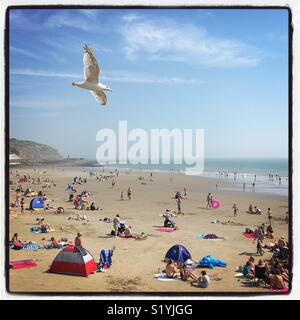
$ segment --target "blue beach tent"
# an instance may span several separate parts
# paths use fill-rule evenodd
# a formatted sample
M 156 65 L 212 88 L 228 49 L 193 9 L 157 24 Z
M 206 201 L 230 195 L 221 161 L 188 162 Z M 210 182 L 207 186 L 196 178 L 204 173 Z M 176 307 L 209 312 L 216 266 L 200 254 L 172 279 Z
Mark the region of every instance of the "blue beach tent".
M 177 245 L 173 245 L 167 252 L 165 256 L 165 259 L 167 259 L 182 263 L 189 259 L 191 259 L 191 255 L 187 249 L 183 246 L 179 244 L 175 244 Z
M 30 203 L 30 210 L 35 210 L 35 211 L 39 210 L 43 210 L 44 208 L 44 203 L 43 199 L 39 197 L 36 197 L 32 199 Z

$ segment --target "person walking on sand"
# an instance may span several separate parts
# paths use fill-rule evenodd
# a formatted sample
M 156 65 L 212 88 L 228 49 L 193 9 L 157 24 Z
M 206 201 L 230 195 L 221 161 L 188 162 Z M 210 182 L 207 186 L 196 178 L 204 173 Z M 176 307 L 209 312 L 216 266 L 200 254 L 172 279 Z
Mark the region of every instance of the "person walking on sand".
M 182 214 L 181 207 L 181 199 L 179 196 L 176 200 L 177 204 L 178 215 L 181 214 Z
M 211 208 L 211 205 L 212 197 L 211 193 L 208 193 L 207 198 L 207 203 L 206 208 Z
M 121 195 L 121 201 L 125 200 L 124 199 L 124 192 L 122 190 Z
M 184 199 L 187 199 L 187 190 L 185 186 L 184 189 Z
M 234 215 L 235 217 L 237 215 L 238 209 L 237 205 L 234 203 L 233 207 L 232 207 Z
M 254 192 L 255 190 L 255 183 L 253 181 L 252 186 Z
M 272 218 L 272 213 L 270 208 L 269 207 L 267 212 L 269 223 L 271 226 Z
M 20 191 L 18 191 L 17 189 L 16 194 L 15 206 L 18 207 L 22 204 L 20 202 L 21 198 Z
M 115 179 L 112 179 L 112 187 L 116 186 L 115 185 Z
M 286 224 L 288 224 L 289 220 L 289 215 L 287 210 L 286 214 L 285 219 Z
M 130 201 L 131 199 L 132 189 L 129 187 L 127 191 L 127 196 Z

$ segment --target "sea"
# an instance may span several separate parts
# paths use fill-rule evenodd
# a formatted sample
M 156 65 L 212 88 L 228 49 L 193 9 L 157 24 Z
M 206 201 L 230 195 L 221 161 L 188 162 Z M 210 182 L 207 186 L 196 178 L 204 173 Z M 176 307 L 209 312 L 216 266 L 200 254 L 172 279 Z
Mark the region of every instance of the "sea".
M 204 177 L 218 179 L 220 182 L 217 189 L 232 190 L 244 192 L 244 183 L 245 185 L 245 191 L 254 191 L 260 193 L 265 193 L 277 195 L 288 196 L 289 190 L 289 166 L 288 159 L 284 158 L 211 158 L 204 159 L 204 168 L 203 172 L 197 175 Z M 176 174 L 186 174 L 186 169 L 192 167 L 182 164 L 139 164 L 135 165 L 129 164 L 108 164 L 104 166 L 94 162 L 89 168 L 93 172 L 105 168 L 105 171 L 113 170 L 126 171 L 155 172 L 162 172 Z M 223 185 L 230 185 L 230 187 L 222 187 L 222 181 L 226 180 L 233 183 Z

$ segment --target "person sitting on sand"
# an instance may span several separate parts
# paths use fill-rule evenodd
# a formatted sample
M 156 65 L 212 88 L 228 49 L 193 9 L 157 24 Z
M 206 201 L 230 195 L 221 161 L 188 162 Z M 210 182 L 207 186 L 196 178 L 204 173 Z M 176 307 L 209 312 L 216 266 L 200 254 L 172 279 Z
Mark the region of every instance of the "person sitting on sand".
M 49 232 L 51 228 L 50 229 L 50 224 L 46 223 L 44 219 L 45 218 L 41 218 L 40 223 L 42 233 L 43 232 Z
M 55 207 L 51 206 L 49 205 L 51 204 L 46 204 L 46 207 L 43 209 L 46 210 L 57 209 Z
M 272 288 L 275 289 L 284 289 L 286 287 L 284 281 L 283 282 L 283 277 L 281 276 L 280 271 L 276 270 L 275 269 L 275 274 L 271 275 L 270 276 L 270 283 Z
M 60 207 L 57 208 L 56 213 L 56 214 L 60 214 L 64 213 L 64 208 L 60 206 Z
M 82 234 L 79 232 L 78 232 L 76 237 L 75 238 L 74 242 L 75 246 L 75 248 L 77 248 L 81 249 L 82 247 L 82 239 L 81 241 Z
M 249 269 L 251 273 L 252 271 L 254 274 L 255 266 L 255 258 L 252 256 L 251 255 L 248 261 L 249 265 Z
M 180 269 L 180 274 L 181 280 L 186 281 L 190 278 L 192 279 L 192 283 L 196 283 L 199 284 L 199 278 L 191 271 L 189 269 L 185 263 L 183 266 L 179 267 Z
M 243 276 L 245 278 L 251 278 L 253 277 L 253 273 L 251 269 L 251 265 L 249 261 L 247 261 L 242 270 Z
M 51 237 L 50 242 L 49 248 L 58 248 L 59 246 L 59 242 L 53 237 Z
M 176 223 L 174 221 L 170 220 L 169 216 L 166 215 L 165 217 L 164 226 L 166 228 L 174 228 L 176 227 Z
M 99 210 L 99 207 L 96 207 L 93 201 L 92 204 L 90 206 L 90 210 L 95 211 L 95 210 Z
M 146 240 L 148 236 L 149 235 L 143 232 L 139 233 L 141 234 L 133 234 L 132 237 L 136 240 Z
M 198 279 L 199 286 L 202 288 L 208 288 L 210 281 L 210 279 L 208 275 L 207 275 L 205 270 L 203 270 L 201 271 L 201 275 Z
M 252 204 L 250 204 L 248 211 L 250 213 L 254 213 L 254 210 Z
M 123 233 L 125 238 L 128 238 L 133 237 L 131 229 L 133 227 L 125 225 L 125 228 Z
M 113 220 L 114 234 L 116 238 L 118 234 L 118 230 L 120 226 L 120 217 L 118 213 L 114 218 Z
M 19 240 L 18 237 L 18 233 L 15 233 L 11 239 L 10 242 L 11 245 L 15 245 L 13 244 L 21 242 L 20 238 Z
M 175 261 L 169 260 L 167 263 L 166 267 L 164 271 L 165 272 L 167 277 L 169 278 L 173 278 L 180 275 L 180 269 Z

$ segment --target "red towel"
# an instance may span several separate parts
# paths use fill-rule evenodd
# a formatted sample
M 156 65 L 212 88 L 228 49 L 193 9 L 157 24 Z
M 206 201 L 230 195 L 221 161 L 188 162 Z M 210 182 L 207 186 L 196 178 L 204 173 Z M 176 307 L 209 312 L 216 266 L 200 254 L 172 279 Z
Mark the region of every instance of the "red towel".
M 173 232 L 177 230 L 178 229 L 163 227 L 158 227 L 160 228 L 155 228 L 155 231 L 164 232 Z
M 8 263 L 12 266 L 12 270 L 13 269 L 28 268 L 37 266 L 37 264 L 35 263 L 30 259 L 26 260 L 12 261 Z
M 132 237 L 122 237 L 118 236 L 119 239 L 124 240 L 129 240 L 134 238 Z
M 282 292 L 280 293 L 288 292 L 288 287 L 286 287 L 282 289 L 275 289 L 271 288 L 272 292 Z
M 255 237 L 256 236 L 252 233 L 245 233 L 247 232 L 243 233 L 244 237 L 251 239 L 254 239 Z

